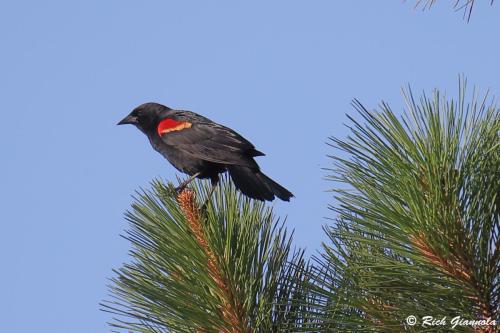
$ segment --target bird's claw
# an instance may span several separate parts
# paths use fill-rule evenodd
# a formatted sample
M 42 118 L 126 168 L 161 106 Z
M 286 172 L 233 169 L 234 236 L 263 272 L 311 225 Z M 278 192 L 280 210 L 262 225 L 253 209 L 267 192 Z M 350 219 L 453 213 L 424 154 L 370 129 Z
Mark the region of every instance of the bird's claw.
M 186 188 L 185 184 L 184 186 L 178 186 L 174 188 L 174 189 L 177 194 L 181 194 Z

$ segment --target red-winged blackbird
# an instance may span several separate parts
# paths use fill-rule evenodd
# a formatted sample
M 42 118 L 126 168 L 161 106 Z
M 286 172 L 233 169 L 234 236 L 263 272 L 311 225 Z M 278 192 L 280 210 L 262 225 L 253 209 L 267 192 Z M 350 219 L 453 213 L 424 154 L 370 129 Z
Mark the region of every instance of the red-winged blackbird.
M 117 125 L 133 124 L 147 136 L 153 148 L 163 155 L 176 169 L 191 176 L 188 180 L 181 184 L 178 189 L 182 189 L 195 178 L 210 178 L 214 187 L 218 182 L 220 173 L 228 171 L 234 183 L 239 190 L 250 198 L 273 201 L 275 196 L 285 201 L 289 201 L 293 194 L 277 183 L 262 173 L 253 157 L 265 155 L 259 151 L 247 140 L 231 129 L 216 123 L 194 112 L 171 109 L 160 104 L 154 103 L 146 103 L 136 108 Z

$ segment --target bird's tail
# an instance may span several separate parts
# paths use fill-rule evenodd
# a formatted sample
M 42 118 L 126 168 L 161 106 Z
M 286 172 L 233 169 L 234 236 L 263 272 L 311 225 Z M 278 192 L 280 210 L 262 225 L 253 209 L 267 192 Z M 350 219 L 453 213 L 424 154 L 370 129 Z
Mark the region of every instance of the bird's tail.
M 228 168 L 229 173 L 235 185 L 241 192 L 249 197 L 262 201 L 266 200 L 270 201 L 274 200 L 275 196 L 285 201 L 289 201 L 293 194 L 289 191 L 268 177 L 259 170 L 258 169 L 235 165 L 230 165 Z

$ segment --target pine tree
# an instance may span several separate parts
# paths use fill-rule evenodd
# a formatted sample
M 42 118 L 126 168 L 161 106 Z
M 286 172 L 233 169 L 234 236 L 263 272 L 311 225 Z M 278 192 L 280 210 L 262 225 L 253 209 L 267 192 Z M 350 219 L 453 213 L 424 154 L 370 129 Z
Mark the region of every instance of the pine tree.
M 500 294 L 500 109 L 486 96 L 481 99 L 475 92 L 467 103 L 466 84 L 462 79 L 457 100 L 448 99 L 437 91 L 416 101 L 409 89 L 404 92 L 406 107 L 401 118 L 397 117 L 387 103 L 382 103 L 379 111 L 369 111 L 357 100 L 353 104 L 361 120 L 350 117 L 350 135 L 345 139 L 331 138 L 330 144 L 337 151 L 330 156 L 333 162 L 329 178 L 334 181 L 335 202 L 330 207 L 335 215 L 330 225 L 325 228 L 329 241 L 310 264 L 300 250 L 292 250 L 292 239 L 284 225 L 265 204 L 244 198 L 226 178 L 204 207 L 210 185 L 202 181 L 196 182 L 194 188 L 177 194 L 172 185 L 155 180 L 150 190 L 139 192 L 130 212 L 125 215 L 131 226 L 125 237 L 132 243 L 131 262 L 116 271 L 110 287 L 112 298 L 103 304 L 104 309 L 117 315 L 112 325 L 115 329 L 147 333 L 172 332 L 358 332 L 447 331 L 451 329 L 450 320 L 457 315 L 466 320 L 484 320 L 476 326 L 458 324 L 455 331 L 495 332 L 499 327 L 491 325 L 491 320 L 499 320 Z M 447 317 L 447 326 L 422 326 L 422 316 Z
M 117 271 L 110 287 L 114 298 L 102 304 L 105 310 L 118 315 L 112 327 L 147 333 L 170 332 L 277 332 L 300 323 L 305 294 L 297 281 L 303 281 L 307 270 L 302 250 L 291 251 L 291 237 L 287 233 L 282 222 L 274 218 L 272 210 L 259 201 L 252 201 L 237 192 L 230 182 L 224 178 L 206 206 L 199 204 L 206 200 L 211 185 L 200 181 L 194 187 L 177 194 L 172 184 L 166 185 L 159 180 L 153 181 L 151 190 L 139 192 L 130 212 L 125 215 L 132 226 L 125 237 L 134 245 L 130 254 L 134 262 L 125 265 Z
M 364 331 L 397 332 L 406 331 L 447 331 L 451 329 L 450 320 L 457 316 L 469 320 L 499 320 L 500 282 L 500 131 L 500 110 L 485 96 L 481 101 L 474 92 L 471 102 L 466 104 L 466 84 L 462 80 L 458 100 L 448 100 L 436 90 L 431 99 L 424 95 L 417 104 L 409 88 L 405 93 L 406 109 L 402 119 L 398 119 L 387 103 L 382 103 L 379 111 L 368 111 L 358 100 L 353 103 L 364 122 L 359 122 L 352 118 L 351 135 L 345 140 L 331 138 L 331 145 L 343 153 L 331 156 L 333 163 L 330 177 L 336 184 L 334 191 L 338 203 L 330 208 L 337 214 L 335 223 L 325 229 L 331 241 L 316 260 L 321 272 L 315 284 L 323 330 L 355 332 Z M 499 327 L 485 325 L 473 328 L 469 325 L 458 325 L 455 331 L 495 332 Z M 447 318 L 447 326 L 422 326 L 423 316 L 432 316 L 437 319 Z

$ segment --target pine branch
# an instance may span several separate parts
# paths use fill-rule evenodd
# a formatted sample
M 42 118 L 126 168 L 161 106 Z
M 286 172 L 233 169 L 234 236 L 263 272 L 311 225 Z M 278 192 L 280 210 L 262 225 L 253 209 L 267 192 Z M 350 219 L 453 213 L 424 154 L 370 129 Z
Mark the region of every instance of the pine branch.
M 211 185 L 200 181 L 195 182 L 193 190 L 186 190 L 177 196 L 173 184 L 165 185 L 159 181 L 153 182 L 152 189 L 140 193 L 126 216 L 131 225 L 126 237 L 133 245 L 131 256 L 133 260 L 117 271 L 110 287 L 112 298 L 102 304 L 103 310 L 118 315 L 110 325 L 118 329 L 144 333 L 185 332 L 277 332 L 290 327 L 299 327 L 303 320 L 301 311 L 303 300 L 307 293 L 304 288 L 309 269 L 301 250 L 291 254 L 291 237 L 287 235 L 284 225 L 274 218 L 272 210 L 261 203 L 249 200 L 238 193 L 230 181 L 223 179 L 203 211 L 199 210 L 198 200 L 205 202 Z
M 181 208 L 185 215 L 192 233 L 204 251 L 208 259 L 208 271 L 210 276 L 218 288 L 220 295 L 222 306 L 220 310 L 225 322 L 224 326 L 217 328 L 219 332 L 236 333 L 242 333 L 249 332 L 248 324 L 245 321 L 242 306 L 240 301 L 234 297 L 228 284 L 228 281 L 224 278 L 219 266 L 219 261 L 209 246 L 206 239 L 204 230 L 197 204 L 195 201 L 195 192 L 189 189 L 186 189 L 178 195 L 177 199 Z
M 464 18 L 468 21 L 470 21 L 471 15 L 475 4 L 475 0 L 453 0 L 454 3 L 453 6 L 457 11 L 463 10 L 464 12 Z M 424 10 L 429 9 L 433 6 L 434 6 L 437 1 L 438 0 L 416 0 L 415 8 L 422 7 L 423 9 Z M 492 4 L 493 6 L 494 0 L 488 0 L 491 6 Z
M 351 118 L 351 135 L 345 140 L 332 138 L 332 146 L 343 152 L 342 156 L 331 156 L 334 162 L 330 178 L 337 183 L 333 191 L 339 204 L 330 208 L 338 214 L 333 225 L 325 229 L 331 241 L 317 261 L 322 270 L 315 280 L 317 296 L 316 308 L 323 319 L 322 330 L 349 331 L 380 330 L 386 332 L 417 331 L 423 327 L 408 325 L 404 319 L 411 315 L 419 317 L 431 315 L 436 318 L 461 316 L 471 320 L 498 320 L 500 287 L 500 197 L 500 109 L 485 96 L 482 100 L 474 91 L 468 104 L 466 100 L 466 83 L 463 79 L 460 83 L 458 100 L 448 100 L 436 91 L 430 100 L 424 95 L 417 104 L 410 89 L 405 92 L 406 110 L 399 120 L 386 103 L 381 103 L 381 111 L 369 111 L 357 101 L 353 103 L 364 123 Z M 489 324 L 474 329 L 483 332 L 493 332 L 498 328 Z M 454 328 L 459 331 L 472 331 L 469 325 Z
M 493 308 L 490 304 L 490 300 L 482 285 L 477 280 L 468 258 L 464 255 L 458 257 L 454 255 L 450 258 L 446 258 L 432 249 L 423 235 L 419 237 L 410 237 L 413 244 L 430 262 L 443 272 L 455 279 L 460 280 L 463 284 L 468 286 L 467 289 L 472 291 L 468 296 L 475 304 L 480 319 L 483 320 L 494 318 L 494 312 Z M 461 245 L 462 244 L 453 244 L 450 246 Z

